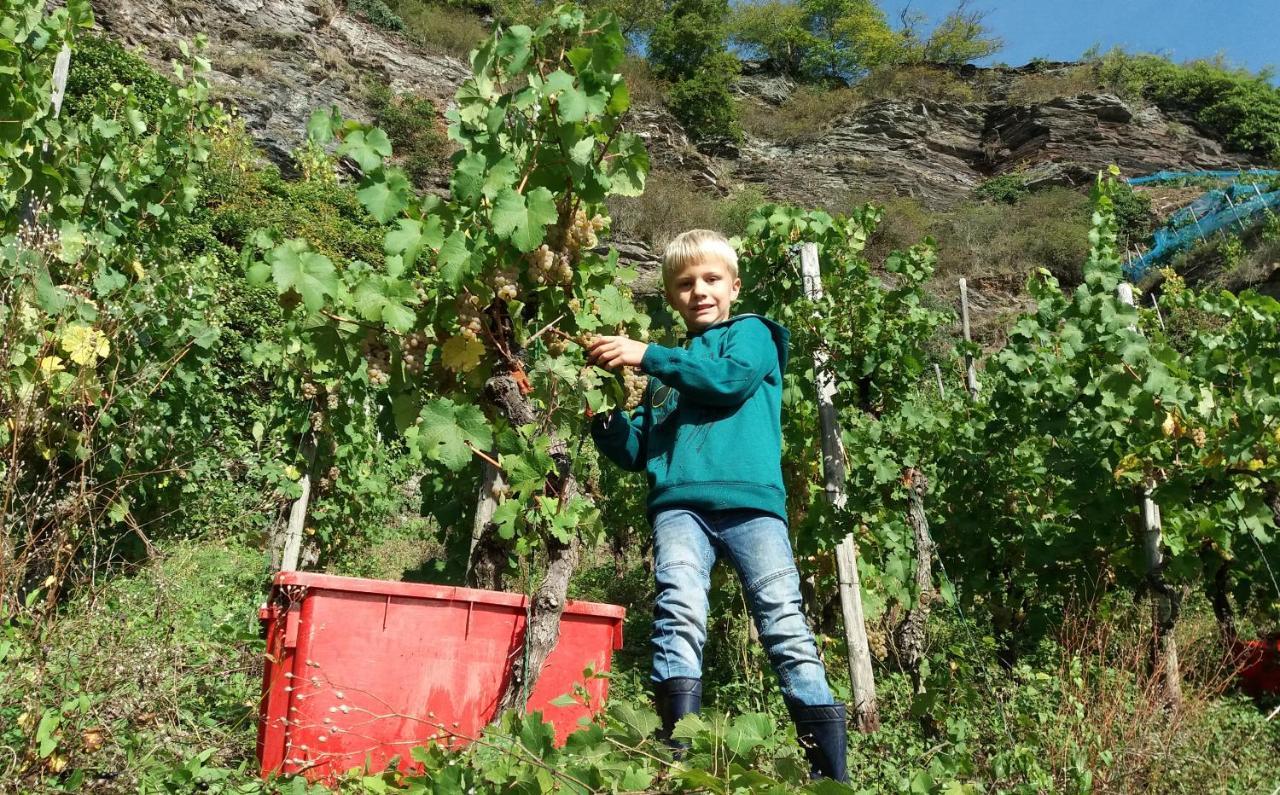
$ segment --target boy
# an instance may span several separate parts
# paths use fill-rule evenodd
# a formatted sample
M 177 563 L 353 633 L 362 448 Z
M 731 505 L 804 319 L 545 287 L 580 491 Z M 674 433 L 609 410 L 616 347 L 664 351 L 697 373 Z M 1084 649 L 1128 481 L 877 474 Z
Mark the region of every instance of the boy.
M 667 348 L 617 336 L 598 337 L 588 352 L 588 361 L 610 370 L 637 365 L 651 378 L 643 401 L 628 418 L 621 410 L 593 418 L 592 435 L 600 451 L 624 469 L 648 472 L 647 512 L 654 531 L 656 592 L 652 675 L 664 741 L 681 716 L 700 710 L 702 656 L 706 635 L 710 572 L 718 556 L 728 557 L 740 577 L 754 618 L 814 774 L 846 782 L 846 706 L 833 702 L 824 670 L 802 612 L 798 576 L 789 542 L 780 461 L 782 376 L 787 362 L 788 330 L 758 315 L 730 316 L 730 306 L 741 290 L 736 254 L 723 234 L 694 228 L 678 236 L 665 250 L 662 273 L 666 299 L 686 323 L 690 339 L 685 348 Z

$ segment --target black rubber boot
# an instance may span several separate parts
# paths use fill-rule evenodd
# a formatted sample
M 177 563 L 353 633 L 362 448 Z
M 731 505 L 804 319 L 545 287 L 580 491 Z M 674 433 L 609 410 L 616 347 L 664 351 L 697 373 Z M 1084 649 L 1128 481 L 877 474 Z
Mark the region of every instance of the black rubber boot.
M 673 677 L 655 685 L 655 702 L 661 725 L 656 736 L 675 750 L 676 757 L 680 758 L 688 747 L 688 743 L 681 740 L 673 740 L 671 736 L 676 723 L 685 715 L 701 711 L 702 683 L 699 678 L 681 677 Z
M 792 706 L 790 712 L 796 727 L 797 737 L 811 766 L 811 779 L 827 778 L 843 783 L 848 783 L 847 764 L 847 720 L 846 705 L 839 703 L 826 705 Z

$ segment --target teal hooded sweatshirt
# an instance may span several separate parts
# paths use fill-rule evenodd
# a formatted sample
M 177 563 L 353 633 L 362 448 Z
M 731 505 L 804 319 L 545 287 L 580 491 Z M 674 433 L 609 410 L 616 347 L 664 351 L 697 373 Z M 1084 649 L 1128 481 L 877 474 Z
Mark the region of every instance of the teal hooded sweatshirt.
M 704 510 L 755 508 L 786 520 L 786 496 L 780 471 L 782 377 L 787 363 L 789 331 L 761 315 L 743 314 L 712 325 L 692 335 L 683 349 L 649 345 L 640 366 L 650 379 L 641 404 L 628 416 L 621 410 L 595 417 L 591 433 L 600 451 L 625 470 L 646 471 L 649 487 L 647 511 L 650 522 L 658 511 L 676 507 Z

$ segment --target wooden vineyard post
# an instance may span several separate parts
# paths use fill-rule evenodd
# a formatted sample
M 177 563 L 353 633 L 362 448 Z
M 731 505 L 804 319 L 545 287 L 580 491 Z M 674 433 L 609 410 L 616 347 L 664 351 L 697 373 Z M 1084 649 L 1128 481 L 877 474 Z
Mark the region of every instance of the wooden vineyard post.
M 971 335 L 968 301 L 967 279 L 961 276 L 959 283 L 962 318 L 962 328 L 964 340 L 968 343 L 972 342 Z M 976 367 L 972 354 L 966 351 L 965 355 L 966 373 L 966 385 L 971 400 L 977 401 L 979 387 L 976 375 Z
M 848 653 L 855 724 L 860 731 L 867 733 L 878 730 L 880 722 L 856 562 L 857 556 L 855 537 L 851 533 L 846 535 L 837 547 L 837 565 L 841 603 Z M 814 353 L 814 368 L 817 385 L 825 493 L 826 499 L 837 507 L 843 507 L 847 500 L 844 488 L 845 476 L 845 455 L 839 431 L 833 399 L 836 390 L 834 378 L 826 366 L 828 357 L 824 351 Z M 806 242 L 801 251 L 802 272 L 806 296 L 813 300 L 819 300 L 823 294 L 816 244 Z
M 1161 677 L 1164 698 L 1169 706 L 1176 707 L 1181 704 L 1181 682 L 1176 644 L 1173 632 L 1177 611 L 1177 601 L 1175 595 L 1163 578 L 1162 526 L 1159 505 L 1153 500 L 1154 480 L 1149 477 L 1143 484 L 1141 500 L 1144 558 L 1147 581 L 1153 593 L 1153 626 L 1155 637 L 1154 660 L 1157 675 Z M 1128 282 L 1122 282 L 1116 287 L 1119 300 L 1130 306 L 1135 306 L 1132 287 Z
M 291 507 L 288 523 L 286 528 L 281 559 L 280 571 L 296 571 L 298 567 L 310 490 L 310 474 L 304 474 L 299 481 L 301 493 Z

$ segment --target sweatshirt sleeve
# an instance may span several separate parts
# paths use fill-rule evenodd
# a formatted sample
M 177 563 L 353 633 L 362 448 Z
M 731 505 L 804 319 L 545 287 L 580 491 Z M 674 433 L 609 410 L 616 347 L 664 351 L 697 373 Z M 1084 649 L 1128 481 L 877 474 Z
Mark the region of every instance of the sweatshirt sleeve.
M 645 414 L 648 410 L 644 401 L 634 410 L 630 417 L 621 409 L 595 416 L 592 421 L 591 432 L 593 440 L 600 452 L 624 470 L 637 471 L 645 469 L 646 459 L 644 432 Z
M 678 390 L 681 395 L 705 404 L 721 406 L 735 406 L 747 401 L 778 362 L 778 349 L 769 328 L 761 321 L 753 319 L 736 322 L 728 331 L 718 351 L 700 350 L 692 351 L 649 344 L 641 363 L 642 370 Z

